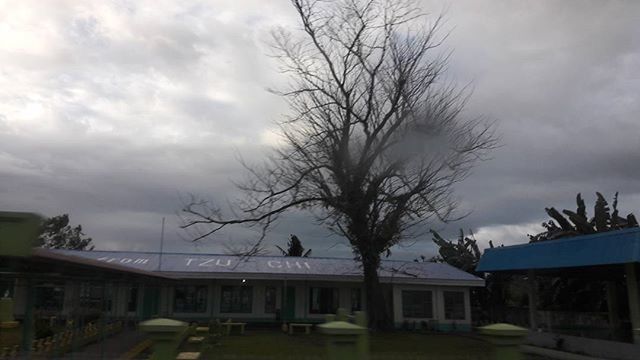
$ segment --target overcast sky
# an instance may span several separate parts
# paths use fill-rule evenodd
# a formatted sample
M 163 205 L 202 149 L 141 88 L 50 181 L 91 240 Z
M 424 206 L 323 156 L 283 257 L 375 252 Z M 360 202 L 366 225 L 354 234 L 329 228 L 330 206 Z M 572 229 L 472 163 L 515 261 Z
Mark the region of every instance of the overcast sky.
M 266 90 L 285 81 L 267 52 L 268 33 L 274 26 L 297 27 L 295 13 L 287 1 L 132 1 L 0 1 L 0 209 L 32 211 L 48 216 L 69 213 L 74 224 L 81 224 L 99 249 L 158 250 L 162 218 L 166 217 L 165 248 L 170 251 L 221 252 L 220 243 L 256 238 L 251 230 L 240 228 L 192 245 L 178 227 L 179 196 L 193 193 L 219 200 L 234 199 L 233 181 L 243 175 L 237 157 L 256 162 L 279 140 L 272 123 L 288 111 L 281 99 Z M 471 176 L 456 191 L 470 216 L 454 224 L 431 224 L 446 234 L 455 234 L 458 228 L 472 229 L 480 241 L 509 244 L 527 242 L 526 234 L 541 231 L 540 223 L 546 219 L 544 207 L 575 208 L 575 194 L 581 191 L 591 209 L 598 190 L 609 199 L 619 190 L 621 210 L 640 213 L 640 2 L 631 1 L 424 1 L 424 10 L 436 15 L 446 10 L 446 30 L 451 32 L 444 48 L 454 50 L 447 76 L 461 85 L 471 84 L 474 90 L 466 112 L 496 120 L 504 146 L 493 153 L 493 159 L 479 165 Z M 289 233 L 296 233 L 317 256 L 350 256 L 349 248 L 300 212 L 285 218 L 266 240 L 273 253 L 273 244 L 285 245 Z M 412 247 L 395 249 L 393 257 L 410 259 L 421 253 L 430 255 L 434 248 L 427 236 Z

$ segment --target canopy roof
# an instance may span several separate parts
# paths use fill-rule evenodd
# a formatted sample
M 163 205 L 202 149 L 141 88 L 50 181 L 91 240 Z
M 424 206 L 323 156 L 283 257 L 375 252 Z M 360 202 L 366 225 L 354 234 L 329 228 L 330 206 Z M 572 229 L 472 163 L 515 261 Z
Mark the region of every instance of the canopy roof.
M 516 271 L 542 269 L 553 269 L 591 267 L 626 264 L 625 263 L 640 262 L 640 228 L 633 228 L 559 239 L 543 241 L 533 243 L 487 249 L 480 260 L 476 270 L 482 272 Z
M 188 278 L 235 278 L 244 277 L 256 279 L 289 279 L 349 281 L 362 281 L 362 272 L 358 263 L 352 259 L 309 257 L 287 257 L 257 256 L 244 259 L 235 256 L 211 254 L 177 253 L 133 252 L 54 250 L 59 254 L 95 260 L 105 263 L 133 269 L 162 274 L 181 279 Z M 484 280 L 446 264 L 440 263 L 384 260 L 381 265 L 379 276 L 383 282 L 404 283 L 423 283 L 445 285 L 484 286 Z

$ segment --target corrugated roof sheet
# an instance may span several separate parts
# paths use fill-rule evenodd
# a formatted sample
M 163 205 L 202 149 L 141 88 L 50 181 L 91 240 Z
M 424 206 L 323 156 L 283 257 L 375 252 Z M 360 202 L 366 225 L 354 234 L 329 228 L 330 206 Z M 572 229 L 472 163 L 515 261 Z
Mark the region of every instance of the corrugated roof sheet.
M 635 262 L 640 262 L 640 228 L 633 228 L 588 235 L 552 240 L 520 245 L 493 248 L 485 251 L 477 267 L 477 271 L 485 272 L 506 271 L 516 271 L 534 269 L 545 269 L 568 268 L 620 264 Z
M 167 276 L 162 273 L 149 271 L 142 269 L 128 267 L 114 263 L 107 263 L 90 257 L 78 256 L 79 251 L 73 252 L 63 252 L 58 250 L 39 248 L 34 248 L 32 254 L 33 257 L 57 261 L 67 262 L 82 266 L 95 267 L 105 270 L 120 272 L 124 272 L 128 274 L 134 273 L 135 274 L 153 277 L 157 278 L 174 279 L 168 276 Z
M 307 258 L 258 256 L 242 260 L 235 256 L 211 254 L 162 253 L 144 252 L 89 251 L 55 250 L 62 254 L 84 257 L 112 264 L 116 264 L 142 270 L 166 273 L 179 278 L 217 278 L 236 274 L 251 275 L 256 278 L 262 277 L 269 278 L 292 278 L 346 277 L 345 278 L 362 277 L 362 272 L 358 263 L 352 259 L 324 258 L 313 257 Z M 471 286 L 483 286 L 484 280 L 446 264 L 425 262 L 421 263 L 405 261 L 388 261 L 383 261 L 379 273 L 381 278 L 398 282 L 462 282 Z

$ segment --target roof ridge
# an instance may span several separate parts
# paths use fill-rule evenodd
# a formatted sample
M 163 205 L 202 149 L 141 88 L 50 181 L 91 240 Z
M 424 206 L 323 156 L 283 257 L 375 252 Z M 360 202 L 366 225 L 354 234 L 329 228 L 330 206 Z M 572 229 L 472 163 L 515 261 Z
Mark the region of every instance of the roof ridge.
M 117 253 L 121 254 L 126 253 L 130 254 L 135 253 L 135 254 L 168 255 L 188 255 L 211 256 L 239 257 L 235 255 L 214 253 L 202 253 L 180 252 L 168 252 L 148 251 L 126 250 L 89 250 L 93 253 Z M 316 259 L 339 260 L 347 260 L 356 261 L 353 258 L 321 256 L 305 257 L 279 256 L 275 255 L 255 255 L 250 258 L 276 258 L 280 259 L 284 258 L 307 259 Z M 391 259 L 381 259 L 382 262 L 417 263 L 422 263 L 411 260 Z M 49 249 L 51 250 L 61 252 L 77 253 L 86 252 L 85 250 L 59 249 Z M 424 262 L 428 264 L 432 262 Z

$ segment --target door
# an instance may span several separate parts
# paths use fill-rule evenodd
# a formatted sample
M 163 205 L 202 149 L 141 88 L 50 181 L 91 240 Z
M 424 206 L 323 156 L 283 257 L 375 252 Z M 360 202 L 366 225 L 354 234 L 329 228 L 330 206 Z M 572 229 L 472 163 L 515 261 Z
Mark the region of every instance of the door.
M 142 319 L 148 319 L 159 314 L 159 307 L 160 289 L 157 287 L 145 287 L 143 293 Z
M 284 292 L 283 297 L 283 308 L 282 315 L 283 321 L 292 321 L 295 317 L 295 287 L 288 286 Z

